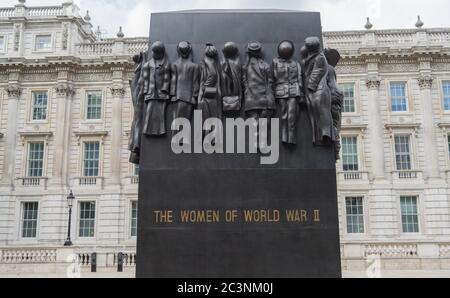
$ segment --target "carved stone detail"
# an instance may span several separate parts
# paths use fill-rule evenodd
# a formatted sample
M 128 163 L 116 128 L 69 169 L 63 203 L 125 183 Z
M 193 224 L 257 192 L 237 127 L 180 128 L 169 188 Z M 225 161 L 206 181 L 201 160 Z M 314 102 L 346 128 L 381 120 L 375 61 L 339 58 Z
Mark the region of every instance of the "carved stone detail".
M 69 34 L 68 23 L 64 23 L 63 25 L 62 40 L 62 46 L 63 50 L 67 50 L 68 46 L 68 38 Z
M 422 89 L 430 89 L 432 87 L 433 81 L 433 77 L 430 75 L 423 75 L 419 77 L 418 80 L 419 87 Z
M 14 98 L 19 99 L 22 93 L 22 89 L 17 85 L 9 85 L 6 90 L 9 98 Z
M 59 97 L 67 97 L 72 95 L 76 92 L 75 91 L 73 87 L 66 84 L 59 84 L 55 89 L 58 96 Z
M 380 86 L 381 82 L 380 78 L 376 77 L 370 77 L 372 78 L 368 78 L 366 82 L 366 85 L 368 89 L 378 89 Z
M 19 49 L 20 44 L 21 30 L 21 26 L 20 24 L 16 24 L 14 27 L 14 51 L 18 51 Z
M 111 90 L 110 88 L 113 97 L 122 97 L 124 96 L 126 91 L 125 90 L 123 86 L 113 86 L 112 88 L 111 86 Z

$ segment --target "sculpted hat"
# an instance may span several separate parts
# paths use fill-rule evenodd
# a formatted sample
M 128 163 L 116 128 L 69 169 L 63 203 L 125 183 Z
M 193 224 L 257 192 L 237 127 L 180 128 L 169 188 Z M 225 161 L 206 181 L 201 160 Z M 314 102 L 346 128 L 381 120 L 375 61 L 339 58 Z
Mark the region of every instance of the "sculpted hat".
M 226 42 L 223 49 L 223 53 L 226 58 L 230 58 L 235 57 L 239 54 L 239 50 L 237 44 L 233 42 Z
M 247 46 L 247 52 L 260 52 L 262 50 L 262 46 L 260 42 L 254 41 L 255 42 L 250 42 Z

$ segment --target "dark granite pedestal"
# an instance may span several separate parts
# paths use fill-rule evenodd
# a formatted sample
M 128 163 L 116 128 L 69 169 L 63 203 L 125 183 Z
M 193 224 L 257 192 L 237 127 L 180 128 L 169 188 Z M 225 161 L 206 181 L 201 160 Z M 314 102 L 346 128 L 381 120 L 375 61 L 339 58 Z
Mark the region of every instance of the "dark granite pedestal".
M 313 147 L 311 127 L 305 108 L 302 108 L 298 122 L 298 145 L 288 147 L 280 143 L 280 161 L 273 165 L 261 165 L 259 154 L 173 154 L 170 145 L 170 135 L 164 138 L 143 138 L 140 171 L 138 237 L 137 244 L 137 277 L 215 278 L 320 277 L 341 277 L 335 161 L 333 149 L 329 147 Z M 202 59 L 205 42 L 213 42 L 220 50 L 226 41 L 234 41 L 241 46 L 241 58 L 245 61 L 244 45 L 248 42 L 256 39 L 264 45 L 265 59 L 270 63 L 275 54 L 278 43 L 285 39 L 293 40 L 298 48 L 294 57 L 299 58 L 298 50 L 307 36 L 321 36 L 320 14 L 316 13 L 269 11 L 193 11 L 152 14 L 150 39 L 164 41 L 172 63 L 176 58 L 176 44 L 185 39 L 193 44 L 195 63 Z M 182 214 L 197 214 L 194 222 L 183 222 Z M 169 106 L 167 122 L 170 127 L 173 106 Z M 249 214 L 253 214 L 260 222 L 249 222 Z M 157 217 L 155 211 L 160 213 L 165 217 Z

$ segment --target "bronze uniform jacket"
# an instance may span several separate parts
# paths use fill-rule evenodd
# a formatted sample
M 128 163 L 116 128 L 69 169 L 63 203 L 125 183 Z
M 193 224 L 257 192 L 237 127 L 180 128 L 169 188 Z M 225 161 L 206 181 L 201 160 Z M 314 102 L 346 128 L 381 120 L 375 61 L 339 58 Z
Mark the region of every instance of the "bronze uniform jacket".
M 287 60 L 280 58 L 275 58 L 273 61 L 272 66 L 274 81 L 274 93 L 276 98 L 297 98 L 302 96 L 302 84 L 301 67 L 299 63 L 292 60 Z

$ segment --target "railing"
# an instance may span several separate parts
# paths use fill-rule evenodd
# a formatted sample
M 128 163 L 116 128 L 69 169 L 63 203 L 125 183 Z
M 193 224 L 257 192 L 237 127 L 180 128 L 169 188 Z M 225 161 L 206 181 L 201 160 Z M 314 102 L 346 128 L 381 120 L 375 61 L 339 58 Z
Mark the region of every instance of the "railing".
M 0 17 L 10 17 L 14 16 L 15 10 L 14 8 L 0 8 Z
M 369 244 L 365 246 L 365 256 L 376 255 L 385 258 L 412 258 L 417 257 L 417 244 Z
M 21 186 L 28 187 L 37 187 L 41 186 L 45 188 L 47 187 L 47 180 L 49 180 L 45 177 L 21 177 L 23 178 L 18 178 L 19 181 L 21 181 L 20 184 Z
M 34 249 L 22 249 L 2 249 L 0 257 L 0 263 L 8 263 L 12 264 L 21 263 L 51 263 L 56 262 L 57 250 L 55 249 L 42 249 L 38 248 Z
M 407 170 L 403 171 L 397 171 L 393 172 L 394 174 L 394 179 L 404 180 L 408 180 L 415 179 L 419 178 L 419 172 L 417 171 L 410 171 Z
M 344 181 L 366 181 L 369 179 L 368 174 L 367 172 L 357 171 L 341 171 L 343 172 L 339 172 L 338 175 L 339 180 Z
M 133 185 L 139 184 L 139 176 L 134 176 L 130 177 L 130 183 Z
M 126 252 L 128 253 L 123 253 L 123 266 L 126 267 L 132 267 L 136 266 L 136 253 L 134 252 Z M 117 266 L 118 264 L 118 254 L 114 254 L 114 259 L 113 266 Z
M 54 16 L 59 16 L 63 14 L 63 8 L 58 6 L 49 6 L 45 7 L 31 7 L 27 8 L 28 15 L 32 17 Z
M 78 178 L 79 185 L 82 186 L 97 185 L 99 177 L 82 177 Z
M 90 266 L 91 264 L 91 254 L 89 253 L 78 253 L 78 264 L 81 266 Z
M 77 47 L 77 53 L 83 56 L 95 56 L 110 55 L 114 52 L 113 51 L 114 42 L 98 42 L 94 43 L 88 43 L 78 44 Z

